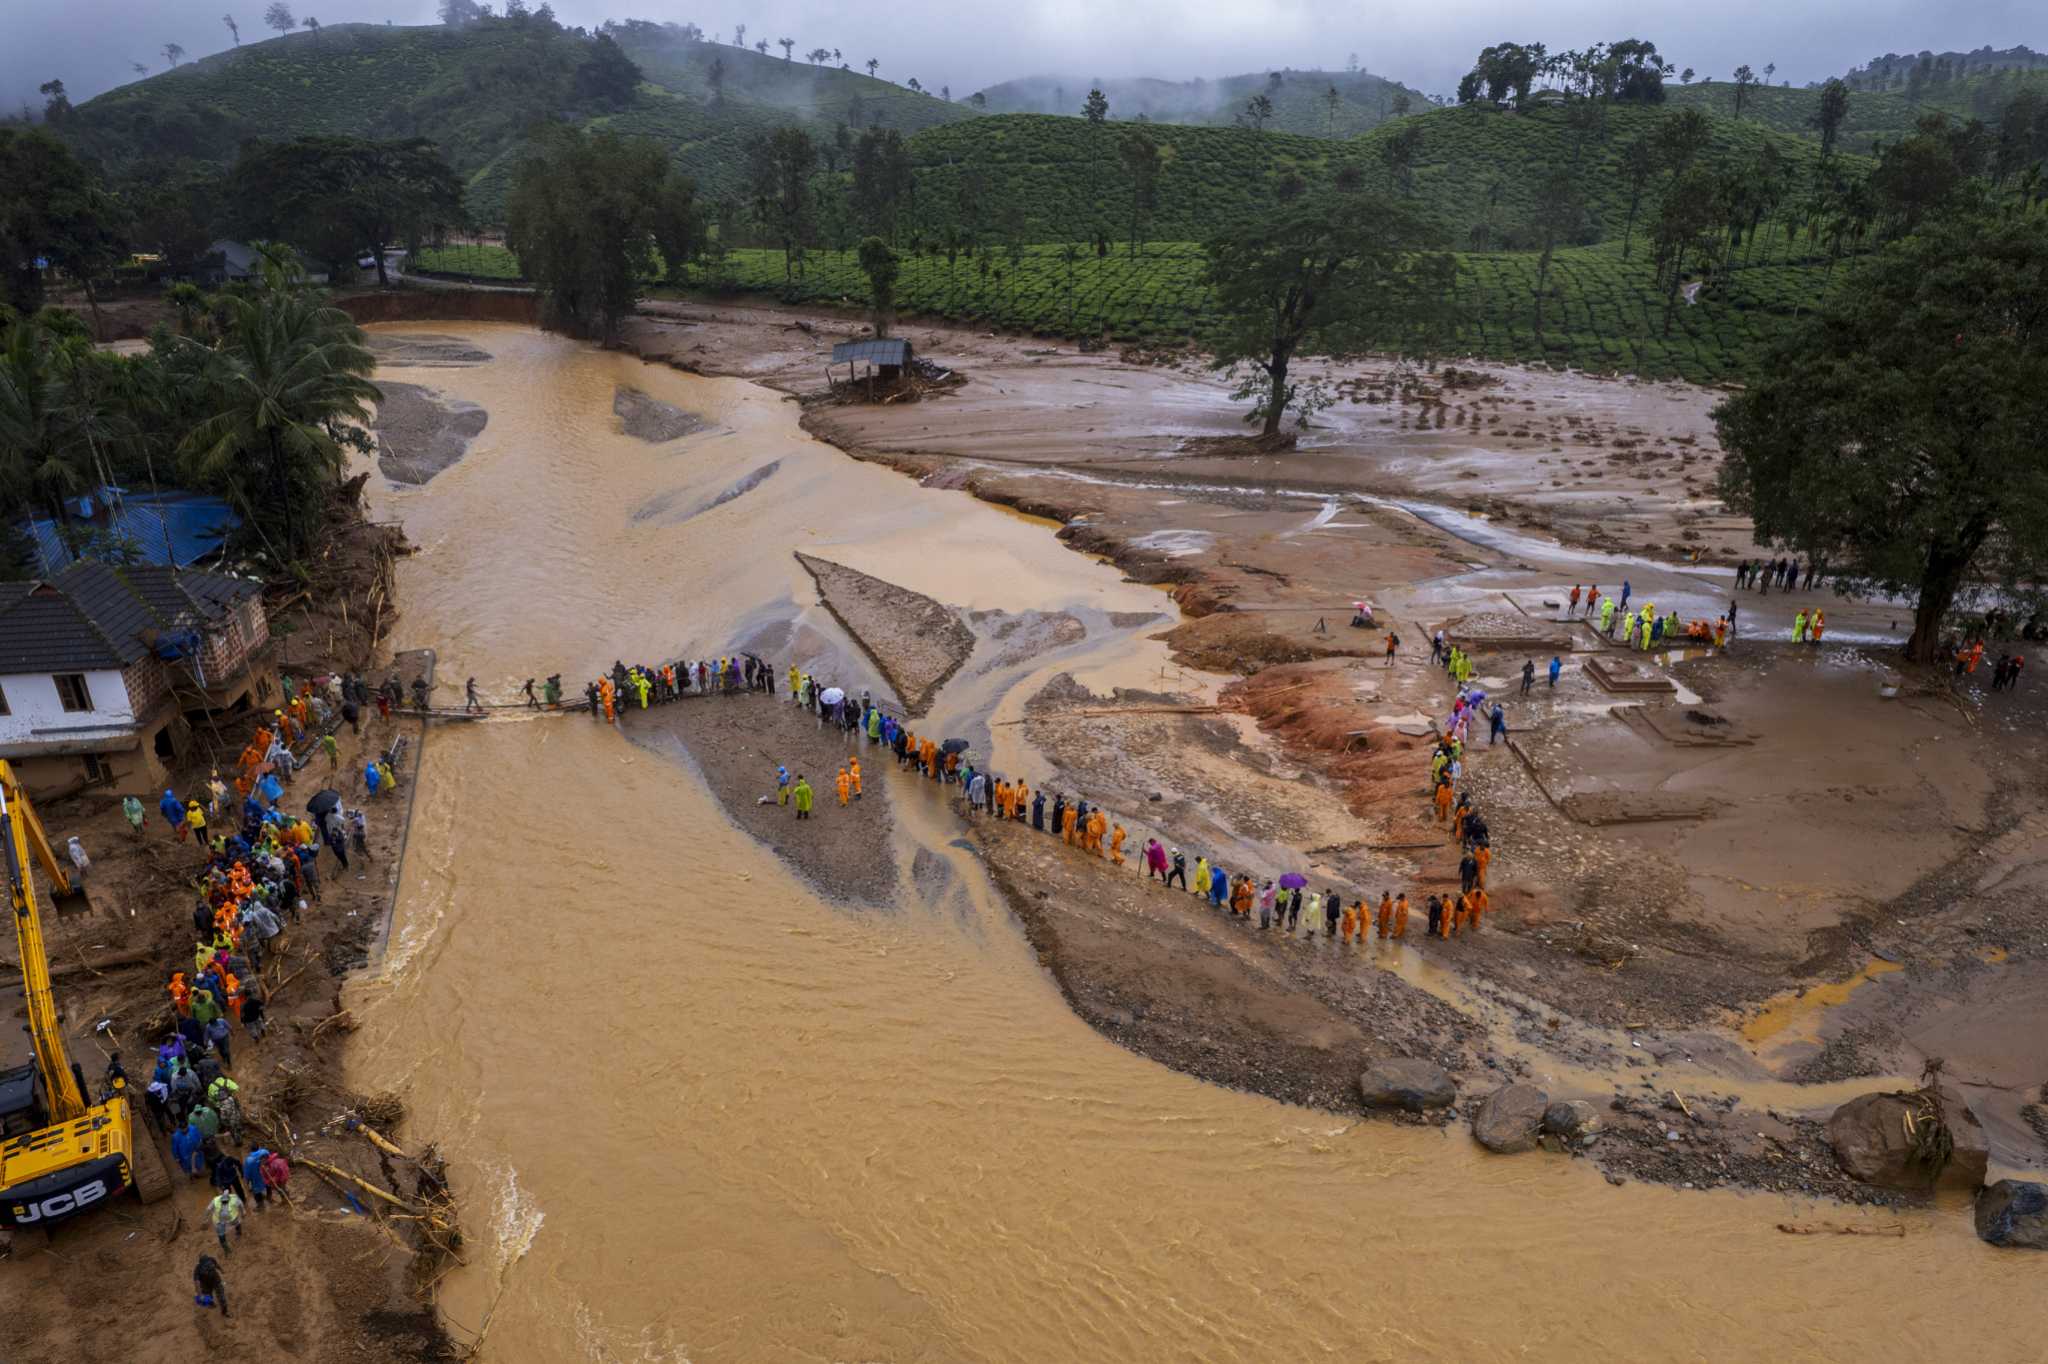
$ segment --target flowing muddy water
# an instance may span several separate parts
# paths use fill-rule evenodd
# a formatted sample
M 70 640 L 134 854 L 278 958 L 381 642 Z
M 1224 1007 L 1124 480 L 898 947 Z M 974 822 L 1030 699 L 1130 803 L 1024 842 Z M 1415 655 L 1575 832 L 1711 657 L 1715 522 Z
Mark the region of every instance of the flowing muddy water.
M 1204 1085 L 1116 1048 L 1070 1014 L 928 787 L 899 781 L 895 838 L 906 890 L 893 912 L 849 912 L 823 900 L 726 820 L 692 773 L 581 717 L 444 727 L 431 736 L 392 940 L 380 967 L 351 987 L 353 1082 L 407 1094 L 412 1141 L 442 1143 L 473 1235 L 469 1263 L 440 1286 L 451 1328 L 466 1338 L 490 1314 L 489 1361 L 1127 1359 L 1921 1358 L 1934 1351 L 2028 1358 L 2039 1323 L 2034 1264 L 1979 1245 L 1960 1211 L 1875 1215 L 1766 1197 L 1607 1186 L 1586 1161 L 1486 1157 L 1464 1133 L 1351 1122 Z M 699 379 L 510 326 L 460 329 L 494 360 L 431 381 L 491 415 L 465 459 L 424 487 L 380 495 L 423 551 L 402 565 L 400 644 L 437 647 L 444 681 L 508 694 L 529 674 L 580 681 L 617 657 L 714 652 L 737 635 L 800 616 L 799 651 L 855 659 L 789 551 L 798 546 L 965 608 L 1072 610 L 1102 642 L 947 688 L 937 718 L 954 725 L 1001 710 L 1063 667 L 1093 686 L 1144 685 L 1164 659 L 1144 629 L 1105 630 L 1106 612 L 1160 610 L 1161 596 L 1060 545 L 1041 527 L 844 457 L 798 430 L 795 405 L 745 382 Z M 709 429 L 653 446 L 620 433 L 610 407 L 622 384 L 705 418 Z M 775 478 L 680 525 L 633 517 L 651 498 L 708 499 L 775 459 Z M 1817 1217 L 1846 1224 L 1905 1222 L 1905 1239 L 1780 1235 L 1773 1224 Z

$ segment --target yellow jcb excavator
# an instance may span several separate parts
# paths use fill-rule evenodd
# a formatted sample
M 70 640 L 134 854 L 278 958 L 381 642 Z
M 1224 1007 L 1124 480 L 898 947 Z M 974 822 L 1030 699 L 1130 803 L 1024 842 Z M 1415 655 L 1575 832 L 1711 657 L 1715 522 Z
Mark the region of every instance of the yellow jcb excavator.
M 159 1150 L 137 1124 L 123 1074 L 111 1071 L 106 1095 L 100 1103 L 91 1103 L 82 1072 L 68 1057 L 53 994 L 36 892 L 29 862 L 32 847 L 59 897 L 71 893 L 70 879 L 52 851 L 42 825 L 9 763 L 0 759 L 0 837 L 27 1001 L 27 1025 L 33 1056 L 29 1064 L 0 1069 L 0 1228 L 46 1227 L 106 1202 L 131 1187 L 145 1203 L 168 1196 L 171 1184 Z

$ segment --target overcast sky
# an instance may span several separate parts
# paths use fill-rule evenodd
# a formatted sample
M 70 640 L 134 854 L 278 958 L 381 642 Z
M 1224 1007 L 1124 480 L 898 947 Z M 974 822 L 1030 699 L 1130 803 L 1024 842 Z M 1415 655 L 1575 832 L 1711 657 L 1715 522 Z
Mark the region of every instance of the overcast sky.
M 555 0 L 564 23 L 594 25 L 609 16 L 695 22 L 722 39 L 741 21 L 756 36 L 841 48 L 850 62 L 879 57 L 884 76 L 952 87 L 957 97 L 1010 77 L 1029 75 L 1210 77 L 1285 66 L 1342 68 L 1353 51 L 1368 69 L 1432 92 L 1448 92 L 1481 46 L 1504 39 L 1569 47 L 1630 36 L 1651 38 L 1670 61 L 1722 78 L 1740 63 L 1778 65 L 1777 79 L 1803 85 L 1887 52 L 2048 46 L 2048 3 L 2038 0 L 1557 0 L 1539 7 L 1505 0 L 1435 0 L 1393 7 L 1324 0 L 895 0 L 874 4 L 796 0 L 759 4 L 730 0 L 683 6 L 660 0 Z M 223 10 L 239 21 L 245 43 L 264 36 L 259 0 L 0 0 L 0 101 L 13 108 L 53 76 L 64 80 L 75 102 L 135 78 L 132 63 L 163 69 L 162 46 L 175 42 L 197 57 L 230 45 Z M 289 0 L 297 14 L 331 24 L 350 21 L 421 23 L 434 19 L 434 0 Z

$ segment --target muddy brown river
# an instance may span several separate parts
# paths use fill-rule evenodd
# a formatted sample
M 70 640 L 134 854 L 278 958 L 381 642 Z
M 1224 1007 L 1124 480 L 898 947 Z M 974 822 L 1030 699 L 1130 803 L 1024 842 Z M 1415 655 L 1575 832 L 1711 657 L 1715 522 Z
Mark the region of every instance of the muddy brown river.
M 726 820 L 692 772 L 580 717 L 437 728 L 425 745 L 415 823 L 387 952 L 351 989 L 353 1081 L 408 1097 L 412 1140 L 440 1143 L 465 1210 L 471 1253 L 439 1288 L 450 1329 L 492 1361 L 1530 1359 L 2017 1360 L 2038 1357 L 2040 1263 L 1978 1244 L 1963 1209 L 1878 1214 L 1767 1197 L 1610 1185 L 1584 1160 L 1487 1157 L 1464 1133 L 1355 1122 L 1205 1085 L 1119 1049 L 1072 1016 L 927 787 L 898 790 L 895 847 L 906 890 L 891 912 L 849 912 L 820 897 Z M 377 494 L 422 550 L 401 568 L 400 646 L 434 646 L 449 697 L 467 676 L 507 699 L 526 676 L 562 671 L 572 690 L 614 659 L 712 653 L 742 634 L 853 656 L 790 552 L 799 547 L 965 608 L 1156 612 L 1162 596 L 1057 543 L 1045 527 L 847 458 L 798 429 L 796 404 L 755 385 L 689 376 L 511 326 L 449 330 L 495 357 L 476 367 L 384 370 L 486 408 L 490 422 L 462 461 L 422 486 Z M 1014 706 L 1051 671 L 1072 670 L 1091 686 L 1143 685 L 1165 660 L 1140 629 L 941 694 L 940 720 Z M 623 385 L 703 419 L 704 429 L 658 445 L 621 433 L 612 402 Z M 1905 1237 L 1781 1235 L 1780 1221 L 1905 1226 Z M 710 503 L 774 460 L 773 476 L 694 516 L 668 514 Z

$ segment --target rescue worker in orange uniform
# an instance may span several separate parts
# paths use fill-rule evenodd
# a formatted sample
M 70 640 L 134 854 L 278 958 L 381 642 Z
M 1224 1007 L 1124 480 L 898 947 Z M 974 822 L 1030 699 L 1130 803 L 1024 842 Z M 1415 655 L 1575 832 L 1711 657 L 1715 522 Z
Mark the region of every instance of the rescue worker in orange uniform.
M 1484 889 L 1475 889 L 1467 898 L 1469 914 L 1469 931 L 1476 933 L 1480 927 L 1482 915 L 1490 909 L 1490 898 Z
M 836 775 L 835 786 L 839 804 L 844 807 L 850 803 L 851 783 L 847 768 L 843 764 Z
M 1404 891 L 1396 899 L 1394 910 L 1394 925 L 1392 937 L 1398 940 L 1404 937 L 1409 911 L 1409 905 Z
M 1486 886 L 1487 872 L 1491 857 L 1490 845 L 1481 843 L 1475 850 L 1474 855 L 1477 867 L 1476 886 L 1482 889 Z
M 1393 910 L 1393 902 L 1390 894 L 1384 891 L 1377 910 L 1377 936 L 1381 939 L 1387 938 L 1390 933 Z
M 1121 866 L 1125 864 L 1125 858 L 1121 851 L 1127 836 L 1126 830 L 1118 823 L 1113 829 L 1110 845 L 1110 854 L 1114 865 Z
M 1439 780 L 1433 799 L 1438 825 L 1448 825 L 1451 815 L 1454 793 L 1451 784 L 1447 776 Z
M 857 756 L 850 755 L 848 760 L 847 767 L 853 798 L 857 800 L 863 798 L 863 791 L 861 771 Z
M 1351 941 L 1356 930 L 1363 939 L 1362 927 L 1359 923 L 1359 911 L 1348 903 L 1342 910 L 1340 932 L 1342 941 L 1348 945 Z
M 190 1017 L 190 999 L 191 989 L 186 981 L 184 972 L 180 971 L 174 973 L 166 988 L 172 999 L 176 1013 L 182 1017 Z
M 1062 827 L 1061 831 L 1063 842 L 1069 846 L 1074 845 L 1076 828 L 1078 816 L 1076 806 L 1071 805 L 1063 812 Z
M 1087 850 L 1098 857 L 1105 856 L 1104 843 L 1108 828 L 1108 821 L 1106 816 L 1099 808 L 1091 812 L 1089 820 L 1089 832 Z
M 1030 799 L 1030 789 L 1027 782 L 1020 779 L 1013 788 L 1012 810 L 1014 819 L 1023 820 L 1029 807 Z

